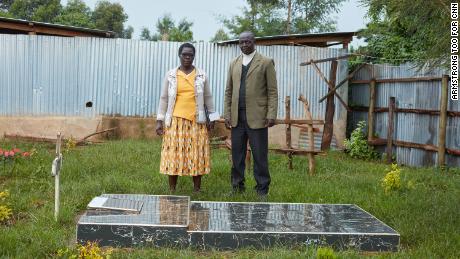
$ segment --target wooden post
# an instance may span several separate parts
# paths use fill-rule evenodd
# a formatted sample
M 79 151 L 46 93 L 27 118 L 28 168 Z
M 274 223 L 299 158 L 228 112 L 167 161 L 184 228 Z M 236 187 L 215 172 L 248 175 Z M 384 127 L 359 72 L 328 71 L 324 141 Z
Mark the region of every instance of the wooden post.
M 372 141 L 373 137 L 374 127 L 374 119 L 375 99 L 375 93 L 376 81 L 374 77 L 371 81 L 370 86 L 369 106 L 368 115 L 368 141 Z
M 290 96 L 286 96 L 285 101 L 285 109 L 286 131 L 286 144 L 288 149 L 292 149 L 291 136 L 291 125 L 289 121 L 290 121 Z M 289 169 L 293 170 L 292 159 L 292 154 L 290 153 L 288 154 L 289 164 Z
M 322 152 L 323 151 L 329 149 L 332 140 L 333 132 L 333 123 L 335 108 L 334 99 L 334 95 L 331 95 L 327 97 L 325 120 L 323 131 L 323 133 L 321 147 Z M 330 78 L 329 80 L 330 84 L 328 84 L 330 90 L 332 89 L 331 85 L 335 86 L 336 82 L 336 78 L 337 68 L 338 63 L 337 60 L 331 61 Z
M 305 115 L 307 120 L 312 120 L 312 116 L 309 108 L 309 104 L 307 100 L 302 96 L 304 95 L 300 95 L 298 100 L 302 102 L 303 102 Z M 307 125 L 307 129 L 309 140 L 309 145 L 310 151 L 313 151 L 315 148 L 314 144 L 314 140 L 313 125 Z M 313 153 L 309 153 L 307 154 L 309 161 L 309 175 L 314 175 L 315 167 L 315 157 Z
M 448 92 L 448 76 L 443 74 L 441 88 L 440 111 L 439 121 L 438 138 L 438 166 L 441 167 L 445 165 L 446 139 L 447 114 Z
M 394 125 L 394 121 L 395 101 L 395 97 L 390 97 L 389 102 L 388 124 L 387 135 L 387 163 L 392 163 L 392 153 L 393 139 Z

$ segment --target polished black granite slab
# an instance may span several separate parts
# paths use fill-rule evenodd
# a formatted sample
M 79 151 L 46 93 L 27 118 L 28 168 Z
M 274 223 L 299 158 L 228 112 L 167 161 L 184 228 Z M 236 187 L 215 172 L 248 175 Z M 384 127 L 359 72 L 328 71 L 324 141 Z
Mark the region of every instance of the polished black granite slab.
M 140 245 L 163 246 L 183 246 L 188 244 L 187 228 L 189 224 L 189 217 L 190 199 L 186 196 L 175 196 L 163 195 L 165 196 L 126 194 L 105 194 L 92 200 L 87 211 L 79 220 L 77 226 L 77 242 L 82 243 L 89 241 L 97 241 L 102 245 L 106 246 L 127 247 Z M 108 198 L 109 204 L 103 198 Z
M 77 242 L 97 241 L 102 245 L 123 247 L 148 246 L 161 247 L 165 246 L 182 247 L 190 246 L 203 249 L 236 249 L 244 247 L 265 248 L 276 245 L 291 246 L 317 245 L 322 246 L 332 246 L 337 249 L 354 249 L 366 251 L 397 251 L 399 244 L 399 234 L 391 228 L 370 214 L 355 205 L 347 204 L 305 204 L 283 203 L 191 202 L 187 196 L 120 195 L 115 194 L 98 196 L 89 204 L 87 212 L 78 220 L 77 231 Z
M 196 247 L 205 248 L 234 249 L 244 247 L 264 248 L 276 245 L 293 245 L 304 244 L 309 245 L 332 246 L 338 249 L 346 249 L 350 248 L 367 251 L 396 251 L 399 244 L 399 234 L 391 228 L 370 214 L 355 205 L 347 204 L 299 204 L 277 203 L 243 203 L 221 202 L 191 202 L 191 218 L 188 232 L 191 236 L 191 244 Z

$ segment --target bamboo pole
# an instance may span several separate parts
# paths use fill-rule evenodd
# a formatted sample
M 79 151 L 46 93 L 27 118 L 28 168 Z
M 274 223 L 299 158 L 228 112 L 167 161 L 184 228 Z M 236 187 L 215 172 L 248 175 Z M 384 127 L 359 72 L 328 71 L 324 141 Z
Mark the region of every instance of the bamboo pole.
M 374 114 L 376 95 L 375 97 L 375 92 L 376 82 L 374 77 L 371 81 L 369 89 L 370 89 L 369 101 L 368 120 L 368 141 L 371 141 L 373 137 L 374 127 Z
M 446 139 L 447 114 L 448 91 L 448 76 L 445 74 L 442 78 L 441 90 L 440 111 L 439 121 L 438 138 L 438 166 L 441 167 L 445 165 Z

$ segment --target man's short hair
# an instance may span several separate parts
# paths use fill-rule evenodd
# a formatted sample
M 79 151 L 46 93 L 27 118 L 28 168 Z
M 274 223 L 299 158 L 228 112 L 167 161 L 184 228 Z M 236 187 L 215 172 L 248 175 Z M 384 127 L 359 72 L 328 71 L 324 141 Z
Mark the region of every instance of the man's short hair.
M 241 33 L 240 34 L 240 38 L 242 34 L 249 34 L 254 40 L 255 36 L 254 33 L 251 31 L 245 31 Z
M 178 55 L 181 55 L 183 48 L 185 48 L 185 47 L 193 49 L 193 53 L 195 54 L 195 46 L 194 48 L 193 44 L 189 43 L 182 43 L 184 44 L 180 45 L 178 53 Z

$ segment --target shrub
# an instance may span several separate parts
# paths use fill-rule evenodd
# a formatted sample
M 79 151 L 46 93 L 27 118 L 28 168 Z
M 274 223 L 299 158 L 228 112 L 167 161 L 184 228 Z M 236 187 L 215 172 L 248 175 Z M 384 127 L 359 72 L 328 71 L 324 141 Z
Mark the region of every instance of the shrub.
M 373 148 L 372 146 L 368 145 L 366 136 L 363 131 L 366 125 L 365 121 L 361 121 L 357 124 L 357 128 L 353 130 L 351 134 L 350 139 L 345 139 L 344 144 L 347 152 L 351 157 L 356 158 L 368 160 L 373 159 L 378 159 L 379 155 Z
M 3 164 L 2 168 L 4 172 L 9 171 L 10 176 L 11 175 L 13 174 L 15 169 L 16 169 L 16 163 L 24 159 L 29 157 L 33 154 L 30 152 L 24 152 L 17 148 L 16 148 L 9 150 L 0 148 L 0 161 L 4 163 Z
M 0 192 L 0 223 L 3 223 L 7 221 L 11 217 L 12 213 L 12 208 L 11 210 L 8 206 L 7 199 L 9 197 L 9 193 L 7 190 L 5 191 Z
M 386 193 L 388 193 L 391 191 L 398 190 L 401 188 L 400 169 L 399 169 L 397 164 L 392 164 L 390 169 L 382 180 L 381 185 Z
M 72 249 L 64 248 L 66 249 L 59 249 L 57 253 L 57 256 L 62 258 L 66 258 L 97 259 L 109 259 L 111 256 L 113 250 L 112 248 L 104 249 L 100 248 L 97 242 L 92 242 L 88 241 L 85 245 L 82 245 L 78 244 L 76 248 Z

